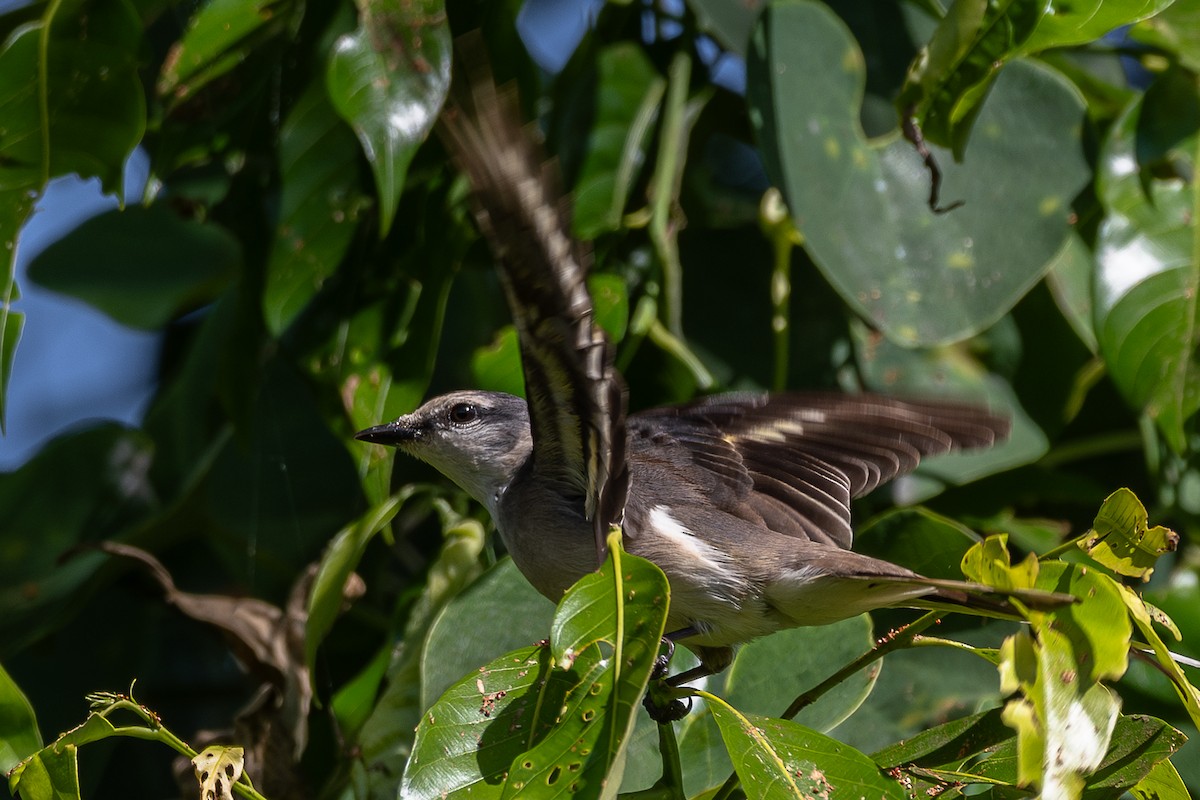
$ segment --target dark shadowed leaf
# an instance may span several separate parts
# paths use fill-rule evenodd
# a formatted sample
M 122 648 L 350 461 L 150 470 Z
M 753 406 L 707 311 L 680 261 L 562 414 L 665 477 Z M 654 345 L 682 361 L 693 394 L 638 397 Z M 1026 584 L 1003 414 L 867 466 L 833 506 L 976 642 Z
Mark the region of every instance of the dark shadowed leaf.
M 279 150 L 283 188 L 275 243 L 271 252 L 263 298 L 264 318 L 275 335 L 287 328 L 329 276 L 336 271 L 355 232 L 365 200 L 358 191 L 358 166 L 356 146 L 352 132 L 335 113 L 322 84 L 312 84 L 293 108 L 281 130 Z
M 171 50 L 162 67 L 157 86 L 159 94 L 181 101 L 193 95 L 210 82 L 235 68 L 266 41 L 287 31 L 297 24 L 302 4 L 288 0 L 210 0 L 192 17 L 187 31 Z
M 217 225 L 186 221 L 161 203 L 148 207 L 137 206 L 106 212 L 87 221 L 39 254 L 30 266 L 30 278 L 45 287 L 81 299 L 123 324 L 142 329 L 157 329 L 182 314 L 214 300 L 236 276 L 241 262 L 241 246 L 231 235 Z

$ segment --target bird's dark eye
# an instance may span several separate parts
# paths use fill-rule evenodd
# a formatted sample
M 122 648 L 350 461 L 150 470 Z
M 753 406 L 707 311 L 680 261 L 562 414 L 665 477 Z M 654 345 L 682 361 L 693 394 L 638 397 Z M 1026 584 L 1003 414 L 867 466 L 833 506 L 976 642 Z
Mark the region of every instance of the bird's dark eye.
M 473 422 L 479 418 L 479 411 L 475 405 L 468 403 L 458 403 L 451 407 L 448 413 L 448 417 L 449 421 L 455 424 L 465 424 Z

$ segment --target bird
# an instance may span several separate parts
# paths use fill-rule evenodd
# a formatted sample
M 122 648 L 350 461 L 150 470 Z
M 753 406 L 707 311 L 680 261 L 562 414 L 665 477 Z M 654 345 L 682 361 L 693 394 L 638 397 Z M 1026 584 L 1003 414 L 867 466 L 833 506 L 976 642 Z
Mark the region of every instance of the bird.
M 851 500 L 916 467 L 921 458 L 992 445 L 1009 435 L 1008 418 L 972 404 L 836 392 L 734 393 L 628 414 L 626 385 L 614 366 L 613 347 L 595 321 L 586 281 L 591 255 L 570 233 L 570 210 L 557 186 L 553 164 L 542 156 L 536 137 L 521 124 L 514 93 L 497 89 L 479 42 L 456 42 L 456 90 L 437 125 L 442 141 L 471 185 L 476 220 L 498 263 L 500 280 L 518 332 L 526 397 L 471 389 L 434 397 L 409 414 L 356 433 L 359 441 L 392 446 L 433 466 L 486 508 L 517 568 L 539 592 L 556 602 L 575 581 L 597 568 L 610 526 L 620 525 L 624 550 L 654 562 L 665 574 L 671 587 L 666 638 L 695 652 L 701 665 L 671 678 L 676 683 L 725 670 L 740 644 L 785 628 L 828 624 L 886 606 L 953 607 L 1002 616 L 1013 609 L 997 590 L 968 582 L 934 579 L 852 550 Z M 1023 601 L 1053 605 L 1071 600 L 1062 595 L 1028 592 Z

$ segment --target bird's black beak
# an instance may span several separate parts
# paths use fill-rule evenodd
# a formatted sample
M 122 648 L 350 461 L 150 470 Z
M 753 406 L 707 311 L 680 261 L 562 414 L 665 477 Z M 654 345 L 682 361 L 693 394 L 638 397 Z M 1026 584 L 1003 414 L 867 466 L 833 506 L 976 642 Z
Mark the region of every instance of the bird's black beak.
M 418 435 L 418 430 L 413 427 L 392 422 L 362 430 L 355 434 L 355 439 L 378 444 L 396 446 L 415 440 Z

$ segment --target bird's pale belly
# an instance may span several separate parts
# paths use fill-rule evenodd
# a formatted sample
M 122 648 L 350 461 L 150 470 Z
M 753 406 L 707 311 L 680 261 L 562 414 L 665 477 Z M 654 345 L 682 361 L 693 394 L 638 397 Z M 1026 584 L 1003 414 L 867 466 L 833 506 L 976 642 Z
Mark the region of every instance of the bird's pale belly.
M 706 647 L 724 647 L 752 639 L 796 624 L 767 603 L 762 584 L 739 571 L 730 557 L 682 528 L 664 511 L 651 510 L 642 530 L 632 528 L 626 531 L 623 545 L 628 552 L 654 562 L 666 575 L 671 587 L 671 604 L 666 627 L 667 634 L 692 628 L 696 635 L 680 638 L 681 643 Z M 556 508 L 554 503 L 532 503 L 517 489 L 500 504 L 497 522 L 500 535 L 519 570 L 539 592 L 556 603 L 575 581 L 596 567 L 595 545 L 590 523 L 571 509 Z M 534 513 L 508 514 L 510 508 L 537 509 Z

